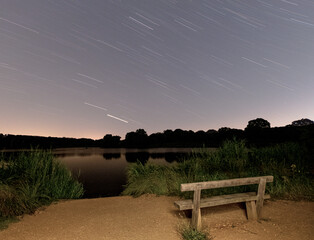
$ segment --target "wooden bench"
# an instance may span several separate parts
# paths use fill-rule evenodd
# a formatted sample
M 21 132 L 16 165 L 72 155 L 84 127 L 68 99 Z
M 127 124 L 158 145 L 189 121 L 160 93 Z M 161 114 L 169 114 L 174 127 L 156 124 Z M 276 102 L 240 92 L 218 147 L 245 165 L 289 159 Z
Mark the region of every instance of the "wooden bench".
M 193 199 L 175 201 L 174 205 L 180 209 L 178 210 L 188 210 L 192 209 L 192 227 L 196 229 L 200 229 L 201 225 L 201 213 L 200 209 L 202 208 L 221 205 L 234 203 L 245 202 L 246 204 L 246 208 L 247 216 L 249 220 L 256 220 L 261 218 L 261 213 L 264 199 L 269 199 L 271 195 L 265 195 L 266 182 L 273 182 L 273 176 L 263 176 L 259 177 L 240 178 L 234 179 L 203 182 L 181 184 L 181 191 L 194 191 Z M 248 185 L 252 184 L 258 184 L 258 188 L 257 192 L 251 192 L 239 193 L 227 195 L 215 196 L 208 198 L 201 198 L 201 190 L 208 189 L 213 189 L 218 188 L 239 186 Z

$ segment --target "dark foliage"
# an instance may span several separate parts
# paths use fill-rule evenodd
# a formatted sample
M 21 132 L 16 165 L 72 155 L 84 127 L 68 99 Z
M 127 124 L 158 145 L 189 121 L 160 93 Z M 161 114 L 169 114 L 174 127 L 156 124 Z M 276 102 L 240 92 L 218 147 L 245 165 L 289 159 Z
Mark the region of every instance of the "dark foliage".
M 293 122 L 290 126 L 270 128 L 270 122 L 261 118 L 256 119 L 249 121 L 245 130 L 223 127 L 218 130 L 199 131 L 195 132 L 188 130 L 177 129 L 173 131 L 169 129 L 161 132 L 148 135 L 144 129 L 139 129 L 134 132 L 130 132 L 126 134 L 125 140 L 121 140 L 119 136 L 114 136 L 110 134 L 105 135 L 102 139 L 96 140 L 83 138 L 79 139 L 71 138 L 40 137 L 36 136 L 8 135 L 0 134 L 0 149 L 27 149 L 33 147 L 45 148 L 47 149 L 65 147 L 92 147 L 115 148 L 123 147 L 128 148 L 156 148 L 161 147 L 165 148 L 170 147 L 220 147 L 224 141 L 236 138 L 237 140 L 245 139 L 248 146 L 257 146 L 255 147 L 270 146 L 277 143 L 296 142 L 303 144 L 308 149 L 314 149 L 314 124 L 309 124 L 314 121 L 307 119 L 303 119 Z
M 294 121 L 293 121 L 291 125 L 294 126 L 304 126 L 314 124 L 314 121 L 310 120 L 311 119 L 302 118 L 302 119 Z
M 136 148 L 143 148 L 148 147 L 148 136 L 145 130 L 143 129 L 139 129 L 135 131 L 137 132 L 130 132 L 126 134 L 125 140 L 125 144 L 127 147 Z
M 253 120 L 251 120 L 249 121 L 247 126 L 245 130 L 257 129 L 270 128 L 270 123 L 266 120 L 262 118 L 257 118 Z

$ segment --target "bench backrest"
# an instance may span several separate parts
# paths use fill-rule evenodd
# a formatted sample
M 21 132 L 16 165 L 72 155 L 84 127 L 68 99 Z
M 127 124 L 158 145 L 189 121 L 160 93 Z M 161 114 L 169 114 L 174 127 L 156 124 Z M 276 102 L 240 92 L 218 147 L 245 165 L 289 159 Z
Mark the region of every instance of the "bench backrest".
M 199 190 L 206 189 L 210 189 L 228 187 L 239 186 L 255 184 L 259 184 L 261 179 L 266 179 L 266 182 L 273 182 L 273 176 L 261 176 L 259 177 L 239 178 L 234 179 L 222 180 L 215 181 L 201 182 L 191 183 L 181 184 L 181 191 L 193 191 L 197 189 Z

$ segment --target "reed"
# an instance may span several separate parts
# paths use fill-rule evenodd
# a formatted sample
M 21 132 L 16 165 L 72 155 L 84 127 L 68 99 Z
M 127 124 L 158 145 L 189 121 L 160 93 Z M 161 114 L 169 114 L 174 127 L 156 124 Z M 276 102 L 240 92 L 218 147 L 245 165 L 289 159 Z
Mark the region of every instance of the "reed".
M 0 217 L 8 217 L 21 215 L 27 213 L 32 213 L 41 206 L 49 204 L 54 201 L 60 199 L 67 199 L 80 198 L 83 194 L 83 186 L 78 181 L 74 179 L 70 171 L 63 165 L 59 162 L 55 160 L 53 154 L 49 151 L 45 151 L 36 149 L 28 152 L 23 152 L 13 157 L 7 158 L 3 155 L 0 156 Z
M 203 149 L 201 152 L 193 153 L 188 158 L 178 162 L 176 165 L 166 166 L 136 163 L 129 166 L 127 174 L 127 182 L 123 194 L 138 196 L 142 194 L 151 193 L 162 195 L 174 195 L 184 197 L 191 197 L 191 193 L 187 192 L 182 193 L 180 190 L 180 183 L 218 180 L 242 177 L 249 177 L 267 175 L 274 175 L 274 183 L 270 184 L 267 190 L 273 197 L 298 200 L 296 199 L 301 199 L 314 200 L 314 185 L 312 173 L 308 170 L 312 167 L 310 157 L 306 155 L 304 149 L 296 143 L 289 143 L 281 144 L 270 147 L 247 149 L 245 141 L 233 139 L 225 142 L 220 148 L 215 151 Z M 241 191 L 256 191 L 256 185 L 240 187 L 209 190 L 201 193 L 205 195 L 216 195 L 237 192 L 241 187 Z

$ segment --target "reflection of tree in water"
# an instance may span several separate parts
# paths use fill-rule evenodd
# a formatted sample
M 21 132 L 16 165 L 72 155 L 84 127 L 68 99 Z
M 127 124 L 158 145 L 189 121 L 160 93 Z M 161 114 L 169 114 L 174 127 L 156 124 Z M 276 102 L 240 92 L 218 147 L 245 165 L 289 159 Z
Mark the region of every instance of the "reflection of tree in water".
M 165 158 L 165 153 L 150 153 L 150 156 L 152 159 Z
M 169 163 L 176 162 L 174 161 L 178 162 L 182 161 L 188 157 L 190 153 L 182 152 L 161 152 L 157 153 L 141 152 L 136 152 L 132 153 L 126 153 L 126 158 L 128 162 L 135 162 L 138 160 L 143 163 L 143 162 L 146 163 L 150 156 L 153 159 L 164 159 Z
M 53 153 L 53 156 L 56 158 L 64 158 L 70 156 L 74 156 L 74 154 L 71 155 L 63 153 Z
M 73 152 L 75 153 L 53 153 L 54 156 L 59 158 L 72 157 L 76 156 L 83 157 L 89 156 L 92 154 L 88 152 L 84 153 L 77 153 Z
M 170 163 L 175 162 L 173 161 L 179 162 L 183 161 L 185 159 L 190 155 L 190 153 L 180 152 L 167 152 L 163 155 L 165 155 L 165 160 Z
M 142 163 L 143 164 L 144 164 L 148 161 L 149 157 L 149 153 L 147 152 L 127 152 L 125 153 L 126 161 L 129 162 L 133 163 L 138 161 Z
M 121 154 L 119 153 L 104 153 L 103 156 L 104 159 L 108 160 L 117 159 L 121 157 Z
M 84 152 L 75 154 L 76 155 L 82 157 L 90 156 L 91 154 L 87 152 Z

